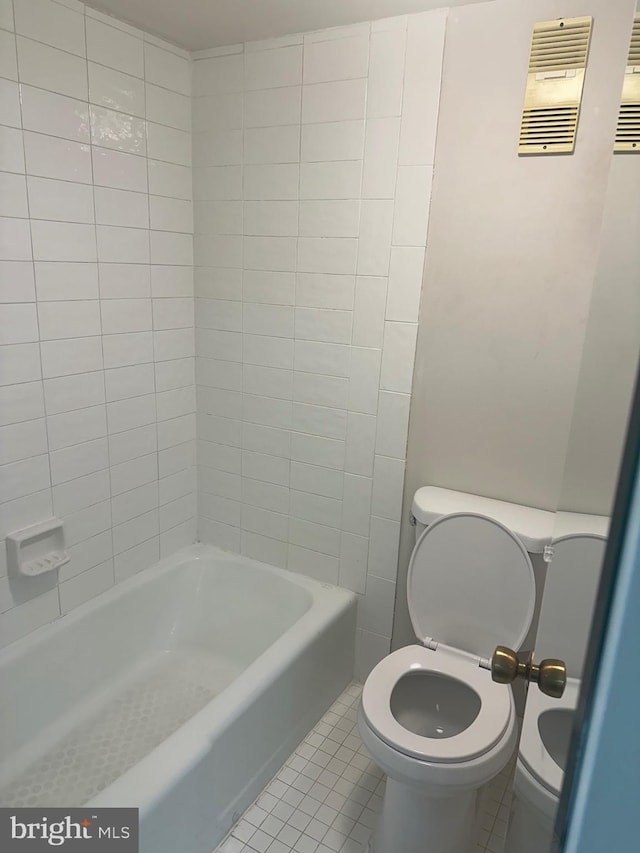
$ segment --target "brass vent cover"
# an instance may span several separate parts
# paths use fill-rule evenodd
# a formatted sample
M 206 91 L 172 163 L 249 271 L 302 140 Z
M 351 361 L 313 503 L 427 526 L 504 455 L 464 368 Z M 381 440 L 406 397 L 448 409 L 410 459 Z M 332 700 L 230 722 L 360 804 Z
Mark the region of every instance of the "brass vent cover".
M 626 71 L 624 79 L 614 150 L 619 151 L 640 153 L 640 15 L 635 15 Z
M 532 39 L 526 90 L 520 132 L 518 154 L 542 154 L 571 153 L 574 148 L 593 18 L 585 16 L 576 18 L 539 22 L 534 26 Z

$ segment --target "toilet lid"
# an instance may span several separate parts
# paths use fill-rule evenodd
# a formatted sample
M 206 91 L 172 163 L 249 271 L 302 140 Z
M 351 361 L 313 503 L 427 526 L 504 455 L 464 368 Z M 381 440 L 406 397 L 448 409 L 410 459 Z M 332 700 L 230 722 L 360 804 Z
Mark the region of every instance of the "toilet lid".
M 423 532 L 415 546 L 408 569 L 407 588 L 409 612 L 416 636 L 422 641 L 431 639 L 488 659 L 498 644 L 519 649 L 530 627 L 535 605 L 535 582 L 531 561 L 522 543 L 503 525 L 491 518 L 473 513 L 456 513 L 439 518 Z
M 599 583 L 602 564 L 607 542 L 606 537 L 596 534 L 569 534 L 553 540 L 552 559 L 548 564 L 536 640 L 536 658 L 555 657 L 565 661 L 568 677 L 581 678 Z

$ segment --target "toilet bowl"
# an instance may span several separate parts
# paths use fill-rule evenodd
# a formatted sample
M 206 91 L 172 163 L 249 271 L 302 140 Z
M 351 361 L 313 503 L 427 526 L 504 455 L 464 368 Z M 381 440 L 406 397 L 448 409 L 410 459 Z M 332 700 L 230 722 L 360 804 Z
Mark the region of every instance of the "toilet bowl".
M 386 791 L 380 823 L 371 847 L 376 853 L 426 851 L 464 853 L 472 848 L 475 829 L 475 792 L 504 768 L 515 748 L 517 735 L 511 690 L 491 681 L 488 672 L 451 650 L 440 648 L 436 652 L 414 644 L 391 654 L 374 669 L 364 685 L 358 723 L 362 741 L 378 765 L 387 775 Z
M 577 703 L 590 625 L 606 543 L 607 518 L 568 513 L 559 513 L 556 528 L 557 535 L 552 544 L 539 621 L 536 657 L 559 657 L 566 663 L 568 678 L 562 699 L 552 699 L 536 690 L 529 690 L 523 721 L 514 781 L 513 796 L 504 853 L 548 853 L 557 840 L 554 835 L 554 825 L 562 785 L 574 714 Z
M 533 614 L 535 589 L 532 565 L 522 541 L 506 525 L 488 515 L 467 511 L 438 516 L 419 534 L 408 570 L 407 597 L 412 624 L 419 643 L 392 652 L 373 669 L 364 685 L 358 717 L 359 730 L 364 744 L 387 777 L 383 811 L 369 847 L 375 853 L 466 853 L 475 849 L 477 791 L 503 769 L 516 747 L 517 730 L 514 701 L 510 687 L 492 682 L 488 663 L 496 645 L 503 643 L 519 648 L 529 628 Z M 439 489 L 421 489 L 416 499 L 441 505 Z M 462 495 L 450 505 L 485 506 L 485 499 Z M 496 501 L 502 515 L 508 518 L 511 505 Z

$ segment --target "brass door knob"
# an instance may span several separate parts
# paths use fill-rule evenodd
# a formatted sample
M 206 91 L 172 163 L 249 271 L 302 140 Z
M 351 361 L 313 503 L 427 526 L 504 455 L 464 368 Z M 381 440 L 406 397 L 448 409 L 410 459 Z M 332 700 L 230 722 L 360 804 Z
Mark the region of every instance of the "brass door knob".
M 533 664 L 531 653 L 524 659 L 519 658 L 516 652 L 506 646 L 497 646 L 491 660 L 491 672 L 492 680 L 504 684 L 509 684 L 520 678 L 536 683 L 541 691 L 552 698 L 559 698 L 563 695 L 566 684 L 566 666 L 563 661 L 556 659 L 544 659 L 537 665 Z

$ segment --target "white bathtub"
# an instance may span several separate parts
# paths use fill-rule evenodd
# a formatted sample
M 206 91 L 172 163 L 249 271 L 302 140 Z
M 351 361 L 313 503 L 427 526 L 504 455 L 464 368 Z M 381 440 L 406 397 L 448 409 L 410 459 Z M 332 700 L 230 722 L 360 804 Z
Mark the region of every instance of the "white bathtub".
M 0 652 L 0 806 L 139 806 L 142 853 L 209 853 L 309 729 L 344 688 L 352 676 L 355 627 L 355 598 L 351 593 L 200 544 L 184 550 Z

